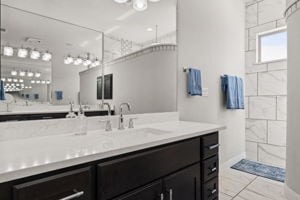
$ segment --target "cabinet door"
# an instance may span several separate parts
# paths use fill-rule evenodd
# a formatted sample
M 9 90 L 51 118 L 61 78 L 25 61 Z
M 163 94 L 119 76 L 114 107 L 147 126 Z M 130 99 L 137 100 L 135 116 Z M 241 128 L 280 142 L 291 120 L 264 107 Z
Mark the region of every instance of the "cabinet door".
M 200 182 L 200 164 L 197 164 L 192 166 L 178 172 L 164 179 L 165 187 L 166 200 L 200 200 L 200 189 L 201 191 Z
M 136 190 L 130 193 L 114 199 L 115 200 L 164 200 L 164 197 L 162 191 L 162 185 L 161 181 L 159 181 L 152 184 L 146 186 L 142 188 Z

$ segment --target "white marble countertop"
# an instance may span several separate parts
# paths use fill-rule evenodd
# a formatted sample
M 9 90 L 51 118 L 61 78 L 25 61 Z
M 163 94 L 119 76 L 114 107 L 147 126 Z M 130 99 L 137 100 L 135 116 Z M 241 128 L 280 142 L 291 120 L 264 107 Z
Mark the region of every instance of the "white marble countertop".
M 88 132 L 87 135 L 77 136 L 73 134 L 69 134 L 31 138 L 27 139 L 11 140 L 0 142 L 0 183 L 9 181 L 50 171 L 88 162 L 102 159 L 160 145 L 190 138 L 225 129 L 225 127 L 219 125 L 203 123 L 178 121 L 142 125 L 138 126 L 134 129 L 120 131 L 106 132 L 101 130 Z M 146 132 L 150 129 L 150 133 Z
M 67 113 L 71 110 L 67 109 L 59 109 L 53 110 L 41 109 L 39 110 L 19 110 L 7 112 L 3 111 L 0 112 L 0 115 L 16 115 L 31 114 L 35 114 L 52 113 Z M 108 111 L 105 109 L 86 109 L 83 111 L 87 112 L 104 111 Z M 77 112 L 80 110 L 77 108 L 76 108 L 72 111 Z

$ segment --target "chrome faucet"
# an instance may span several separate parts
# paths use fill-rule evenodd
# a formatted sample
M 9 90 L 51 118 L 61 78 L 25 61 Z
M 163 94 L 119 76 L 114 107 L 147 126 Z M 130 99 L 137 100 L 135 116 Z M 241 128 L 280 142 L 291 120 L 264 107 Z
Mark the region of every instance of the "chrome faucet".
M 66 118 L 76 118 L 77 116 L 74 111 L 73 106 L 74 108 L 74 105 L 71 101 L 70 103 L 70 110 L 68 114 L 67 113 Z
M 119 121 L 119 125 L 118 129 L 121 130 L 125 129 L 124 124 L 123 110 L 123 106 L 127 106 L 128 111 L 132 110 L 131 109 L 131 107 L 129 103 L 121 103 L 120 106 L 120 114 Z
M 105 104 L 108 108 L 108 119 L 103 122 L 106 122 L 106 126 L 105 130 L 108 131 L 112 131 L 111 115 L 111 107 L 109 103 L 103 103 L 102 106 L 104 109 Z

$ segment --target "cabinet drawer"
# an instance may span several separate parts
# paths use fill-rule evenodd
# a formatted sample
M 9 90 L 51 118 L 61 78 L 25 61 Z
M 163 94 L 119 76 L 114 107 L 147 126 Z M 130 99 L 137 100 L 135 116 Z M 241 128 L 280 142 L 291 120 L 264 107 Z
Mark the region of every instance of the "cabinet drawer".
M 218 178 L 215 178 L 210 181 L 205 183 L 204 185 L 203 183 L 202 189 L 203 187 L 202 191 L 203 199 L 206 200 L 214 200 L 218 199 L 219 188 L 218 187 Z
M 217 154 L 219 149 L 218 134 L 219 133 L 216 133 L 202 137 L 201 138 L 201 151 L 202 157 L 201 157 L 203 160 L 213 156 Z
M 200 154 L 199 150 L 200 142 L 200 138 L 194 139 L 158 148 L 133 155 L 124 157 L 116 160 L 106 162 L 98 165 L 98 194 L 99 200 L 106 200 L 127 192 L 150 182 L 187 166 L 200 161 Z
M 90 168 L 84 168 L 82 169 L 76 170 L 56 175 L 41 179 L 36 180 L 13 186 L 13 190 L 14 200 L 54 200 L 63 199 L 69 197 L 75 197 L 72 199 L 81 200 L 91 200 L 91 188 L 92 182 L 91 178 L 92 176 Z
M 215 156 L 210 158 L 206 160 L 202 161 L 202 169 L 201 167 L 202 174 L 202 178 L 203 182 L 205 182 L 213 178 L 218 176 L 219 168 L 219 166 L 218 155 Z

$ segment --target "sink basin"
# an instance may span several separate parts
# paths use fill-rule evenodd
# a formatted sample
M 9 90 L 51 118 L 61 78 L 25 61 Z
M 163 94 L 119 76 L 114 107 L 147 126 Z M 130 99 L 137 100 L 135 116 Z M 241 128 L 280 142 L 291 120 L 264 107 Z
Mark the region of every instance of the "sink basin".
M 158 129 L 150 128 L 138 128 L 140 129 L 135 129 L 119 130 L 111 132 L 106 132 L 106 134 L 104 135 L 111 137 L 129 137 L 138 139 L 139 138 L 147 138 L 155 136 L 163 135 L 172 133 L 171 131 L 167 131 Z

